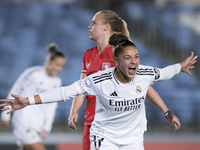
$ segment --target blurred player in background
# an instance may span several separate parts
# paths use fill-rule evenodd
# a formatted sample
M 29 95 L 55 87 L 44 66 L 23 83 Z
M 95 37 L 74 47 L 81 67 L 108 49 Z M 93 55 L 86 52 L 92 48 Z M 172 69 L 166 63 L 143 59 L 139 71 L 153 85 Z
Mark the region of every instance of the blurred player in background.
M 147 123 L 145 109 L 145 98 L 150 85 L 156 81 L 165 81 L 170 79 L 181 71 L 189 72 L 189 69 L 195 67 L 193 65 L 196 61 L 197 57 L 193 53 L 183 62 L 168 66 L 162 69 L 149 66 L 140 65 L 140 61 L 137 47 L 122 34 L 113 34 L 109 40 L 109 44 L 114 46 L 114 60 L 116 67 L 111 68 L 92 74 L 84 79 L 75 82 L 71 85 L 54 89 L 32 96 L 24 98 L 18 95 L 12 94 L 15 99 L 5 99 L 0 101 L 6 103 L 0 104 L 0 107 L 4 106 L 11 105 L 13 109 L 8 112 L 9 114 L 15 110 L 21 109 L 29 105 L 42 104 L 71 99 L 73 97 L 80 95 L 96 95 L 96 106 L 95 117 L 90 130 L 91 150 L 144 150 L 143 141 L 143 135 L 146 130 Z M 155 105 L 163 111 L 166 118 L 174 126 L 175 130 L 180 130 L 180 123 L 177 117 L 169 111 L 158 95 L 159 94 L 154 95 L 158 101 L 154 101 Z M 4 111 L 8 109 L 4 107 Z
M 41 105 L 35 106 L 31 106 L 17 111 L 12 114 L 12 121 L 13 133 L 17 140 L 17 144 L 21 150 L 44 150 L 46 149 L 42 142 L 42 139 L 45 139 L 51 131 L 57 105 L 57 103 L 52 103 L 50 104 Z M 7 98 L 12 98 L 10 94 L 13 93 L 25 96 L 28 96 L 38 94 L 47 90 L 61 86 L 61 79 L 57 75 L 62 71 L 66 61 L 65 55 L 60 51 L 59 51 L 56 43 L 51 43 L 48 48 L 50 54 L 46 57 L 46 61 L 44 66 L 35 66 L 27 69 L 22 73 L 13 86 L 9 93 Z M 11 115 L 5 112 L 1 112 L 1 121 L 4 125 L 9 126 L 10 122 Z
M 89 26 L 89 31 L 90 39 L 96 42 L 98 46 L 88 49 L 85 53 L 83 59 L 83 64 L 81 76 L 80 78 L 83 79 L 88 76 L 100 70 L 105 70 L 105 69 L 114 67 L 115 65 L 113 61 L 113 53 L 112 48 L 108 43 L 110 36 L 115 32 L 121 32 L 127 36 L 130 41 L 129 32 L 127 28 L 126 22 L 118 16 L 115 12 L 108 10 L 103 10 L 98 12 L 94 15 L 92 22 Z M 85 119 L 83 135 L 82 148 L 84 150 L 90 150 L 90 141 L 89 137 L 90 133 L 90 129 L 92 122 L 94 119 L 95 112 L 96 98 L 95 96 L 88 95 L 85 97 L 81 96 L 76 96 L 78 97 L 74 98 L 68 123 L 71 128 L 75 129 L 77 128 L 74 122 L 76 122 L 78 118 L 78 113 L 77 113 L 79 109 L 82 105 L 86 97 L 87 102 L 85 109 Z M 155 98 L 154 100 L 154 95 L 157 94 L 155 90 L 150 86 L 148 92 L 147 91 L 147 96 L 154 104 Z M 162 99 L 160 103 L 163 103 Z

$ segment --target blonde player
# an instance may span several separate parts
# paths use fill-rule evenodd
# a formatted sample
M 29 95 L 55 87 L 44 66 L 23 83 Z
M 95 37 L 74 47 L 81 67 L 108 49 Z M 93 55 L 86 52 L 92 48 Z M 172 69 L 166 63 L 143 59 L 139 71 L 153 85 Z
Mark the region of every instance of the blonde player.
M 121 35 L 113 34 L 110 39 L 110 45 L 114 45 L 114 60 L 116 67 L 108 69 L 104 71 L 100 71 L 74 83 L 69 86 L 58 88 L 33 96 L 22 98 L 21 96 L 12 94 L 15 99 L 13 100 L 6 99 L 0 101 L 8 103 L 1 104 L 0 107 L 3 106 L 11 105 L 13 110 L 10 110 L 9 113 L 27 106 L 29 105 L 54 102 L 69 99 L 78 95 L 96 95 L 96 108 L 95 117 L 90 130 L 91 150 L 125 150 L 143 150 L 143 134 L 146 129 L 145 102 L 146 93 L 151 84 L 156 81 L 167 80 L 171 78 L 182 70 L 189 73 L 189 69 L 194 67 L 192 65 L 196 62 L 197 56 L 194 57 L 193 52 L 185 61 L 161 69 L 148 66 L 139 65 L 139 55 L 136 46 L 131 41 L 121 38 L 125 36 Z M 173 118 L 169 118 L 170 122 L 174 122 L 175 130 L 179 130 L 180 124 L 179 119 L 172 114 Z M 163 112 L 166 107 L 164 103 L 160 103 L 157 101 L 153 101 Z M 154 95 L 159 99 L 159 95 Z M 171 113 L 169 110 L 166 115 Z M 8 110 L 5 108 L 1 110 Z
M 12 119 L 13 133 L 16 138 L 18 144 L 22 150 L 46 150 L 41 140 L 47 137 L 51 130 L 57 105 L 56 103 L 34 106 L 27 107 L 21 110 L 19 110 L 13 113 Z M 61 79 L 57 76 L 59 72 L 61 72 L 66 61 L 66 59 L 63 53 L 57 50 L 57 47 L 55 43 L 49 44 L 49 49 L 50 53 L 47 57 L 45 64 L 45 66 L 37 66 L 26 69 L 20 76 L 13 86 L 7 98 L 12 98 L 10 93 L 13 93 L 25 96 L 29 96 L 37 94 L 53 88 L 61 87 Z M 8 126 L 10 123 L 10 114 L 6 114 L 6 112 L 2 112 L 1 116 L 1 120 L 3 124 Z

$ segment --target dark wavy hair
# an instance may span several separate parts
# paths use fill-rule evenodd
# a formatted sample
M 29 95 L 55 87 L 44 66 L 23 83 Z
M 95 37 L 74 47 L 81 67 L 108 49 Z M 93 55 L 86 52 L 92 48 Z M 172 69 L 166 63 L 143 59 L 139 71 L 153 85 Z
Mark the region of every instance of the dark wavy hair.
M 129 40 L 128 40 L 127 36 L 126 36 L 122 33 L 114 33 L 109 39 L 109 44 L 112 46 L 114 46 L 113 55 L 114 57 L 118 57 L 118 55 L 122 52 L 125 47 L 130 46 L 135 46 L 133 47 L 137 48 L 135 44 Z

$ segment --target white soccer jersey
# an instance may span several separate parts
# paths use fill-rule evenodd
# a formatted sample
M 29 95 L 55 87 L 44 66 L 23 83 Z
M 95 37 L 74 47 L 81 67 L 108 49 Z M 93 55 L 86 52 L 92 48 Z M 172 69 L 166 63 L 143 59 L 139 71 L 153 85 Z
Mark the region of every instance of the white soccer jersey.
M 78 81 L 71 85 L 66 87 L 63 87 L 40 94 L 39 94 L 43 103 L 55 101 L 59 101 L 61 99 L 66 100 L 71 98 L 79 94 L 90 95 L 96 95 L 96 108 L 95 117 L 90 131 L 90 135 L 103 136 L 108 140 L 117 144 L 127 144 L 131 143 L 136 140 L 137 140 L 137 136 L 142 134 L 146 129 L 146 123 L 145 106 L 144 104 L 147 91 L 149 87 L 154 81 L 165 80 L 172 78 L 175 74 L 179 73 L 181 68 L 180 64 L 175 64 L 162 69 L 155 68 L 147 66 L 139 65 L 137 73 L 134 79 L 130 82 L 125 84 L 120 82 L 115 78 L 114 73 L 115 68 L 111 68 L 104 71 L 100 71 L 85 78 L 85 79 Z
M 25 70 L 20 76 L 13 86 L 7 98 L 9 99 L 13 99 L 14 98 L 10 96 L 10 93 L 19 95 L 25 97 L 35 95 L 53 88 L 59 87 L 61 86 L 61 82 L 60 78 L 56 77 L 51 77 L 47 75 L 44 67 L 42 66 L 36 66 Z M 55 112 L 57 105 L 57 103 L 50 103 L 52 104 L 39 105 L 29 106 L 20 110 L 15 111 L 13 114 L 12 119 L 13 129 L 18 128 L 23 128 L 25 129 L 30 128 L 34 129 L 38 132 L 40 132 L 43 130 L 50 131 L 52 127 L 53 119 L 54 121 Z M 6 114 L 6 112 L 2 112 L 2 120 L 8 120 L 10 119 L 10 115 Z

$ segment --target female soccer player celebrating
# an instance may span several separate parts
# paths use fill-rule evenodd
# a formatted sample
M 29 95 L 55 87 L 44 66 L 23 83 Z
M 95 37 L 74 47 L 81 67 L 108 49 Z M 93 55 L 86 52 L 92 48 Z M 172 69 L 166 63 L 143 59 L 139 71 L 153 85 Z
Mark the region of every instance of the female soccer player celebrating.
M 101 70 L 101 71 L 115 66 L 113 59 L 113 50 L 111 46 L 109 44 L 109 39 L 111 35 L 115 32 L 121 32 L 126 35 L 129 40 L 130 40 L 129 33 L 127 27 L 126 22 L 122 19 L 114 12 L 110 10 L 103 10 L 98 12 L 93 16 L 92 23 L 88 26 L 90 39 L 96 42 L 97 46 L 94 47 L 87 50 L 84 55 L 83 60 L 83 64 L 81 76 L 81 80 L 88 76 Z M 92 123 L 94 119 L 95 112 L 96 98 L 95 96 L 87 95 L 86 97 L 84 96 L 78 96 L 74 98 L 69 119 L 68 118 L 68 123 L 71 128 L 76 129 L 76 126 L 74 122 L 76 122 L 78 118 L 78 111 L 81 106 L 86 98 L 87 99 L 87 103 L 85 109 L 85 119 L 83 135 L 82 150 L 90 150 L 90 141 L 89 137 L 90 133 L 90 128 Z M 147 96 L 153 103 L 155 94 L 157 95 L 156 91 L 151 87 L 149 87 L 149 89 L 147 93 Z M 163 103 L 162 99 L 159 99 L 161 103 Z
M 18 111 L 14 112 L 12 117 L 13 133 L 17 140 L 17 144 L 21 147 L 22 150 L 46 150 L 41 140 L 47 137 L 51 130 L 55 114 L 57 103 L 51 103 L 53 104 L 48 104 L 28 107 Z M 49 48 L 50 54 L 48 55 L 44 66 L 37 66 L 26 69 L 20 76 L 13 86 L 7 98 L 11 98 L 10 93 L 15 93 L 20 95 L 27 96 L 38 94 L 47 90 L 61 86 L 61 81 L 59 77 L 57 77 L 58 73 L 61 72 L 66 61 L 66 59 L 63 53 L 57 50 L 57 45 L 54 43 L 50 43 Z M 10 122 L 10 115 L 6 114 L 6 112 L 2 112 L 1 119 L 2 123 L 8 126 Z
M 69 99 L 78 95 L 96 95 L 96 106 L 95 117 L 90 130 L 91 150 L 99 149 L 100 150 L 120 150 L 124 149 L 129 150 L 143 150 L 143 134 L 146 129 L 146 125 L 147 123 L 145 113 L 145 99 L 148 88 L 154 81 L 168 80 L 181 71 L 189 72 L 189 70 L 196 61 L 197 57 L 192 53 L 185 61 L 161 69 L 148 66 L 139 65 L 139 55 L 136 46 L 123 35 L 113 34 L 110 39 L 109 43 L 114 46 L 114 60 L 116 67 L 95 73 L 85 78 L 74 83 L 69 86 L 57 88 L 37 95 L 24 98 L 18 95 L 11 94 L 15 99 L 11 100 L 11 99 L 0 100 L 7 103 L 0 104 L 0 108 L 2 106 L 12 105 L 12 109 L 7 113 L 10 113 L 14 111 L 25 107 L 29 105 L 54 102 Z M 169 121 L 174 123 L 177 131 L 180 127 L 180 123 L 173 114 L 173 118 L 168 117 Z M 160 108 L 165 108 L 163 103 L 155 103 Z M 166 115 L 171 113 L 169 110 Z M 1 110 L 8 110 L 5 108 Z

